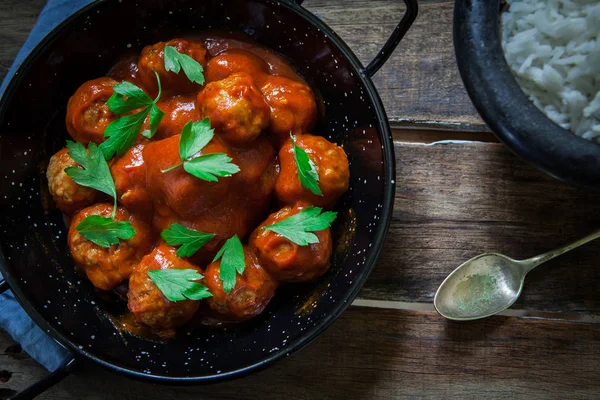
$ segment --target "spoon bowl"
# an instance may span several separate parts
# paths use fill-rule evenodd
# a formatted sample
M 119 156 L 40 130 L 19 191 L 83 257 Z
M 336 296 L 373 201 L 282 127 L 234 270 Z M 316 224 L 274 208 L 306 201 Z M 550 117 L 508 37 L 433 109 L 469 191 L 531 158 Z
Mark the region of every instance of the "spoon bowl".
M 440 286 L 434 299 L 434 305 L 439 314 L 449 319 L 466 321 L 490 316 L 504 310 L 512 305 L 518 298 L 522 290 L 525 273 L 522 263 L 498 253 L 486 253 L 475 257 L 460 266 L 448 276 Z

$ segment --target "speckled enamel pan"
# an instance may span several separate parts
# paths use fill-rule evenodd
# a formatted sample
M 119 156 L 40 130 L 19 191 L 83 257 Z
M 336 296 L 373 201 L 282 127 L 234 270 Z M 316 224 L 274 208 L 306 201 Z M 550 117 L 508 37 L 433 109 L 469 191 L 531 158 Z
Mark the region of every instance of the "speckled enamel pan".
M 38 393 L 64 376 L 76 360 L 85 357 L 126 376 L 162 383 L 185 384 L 223 380 L 254 371 L 297 350 L 316 338 L 348 307 L 362 286 L 378 258 L 390 221 L 394 199 L 395 167 L 393 144 L 385 112 L 371 79 L 393 51 L 416 17 L 417 0 L 405 0 L 407 11 L 393 34 L 373 61 L 365 68 L 342 40 L 319 19 L 300 6 L 301 1 L 241 0 L 191 0 L 165 1 L 100 0 L 81 10 L 50 33 L 31 53 L 12 80 L 0 104 L 0 270 L 22 306 L 43 329 L 72 353 L 73 359 L 48 378 L 28 389 L 27 396 Z M 50 205 L 45 172 L 49 157 L 64 145 L 67 136 L 64 124 L 65 108 L 69 97 L 82 82 L 104 74 L 120 55 L 131 48 L 140 49 L 145 45 L 210 28 L 244 31 L 258 42 L 285 55 L 320 92 L 325 104 L 325 115 L 315 132 L 343 145 L 349 157 L 351 172 L 350 190 L 339 205 L 340 216 L 333 231 L 335 252 L 332 268 L 319 282 L 282 288 L 260 318 L 226 329 L 200 329 L 181 334 L 167 343 L 153 342 L 121 331 L 112 323 L 110 306 L 88 281 L 77 274 L 66 244 L 66 230 L 61 214 Z

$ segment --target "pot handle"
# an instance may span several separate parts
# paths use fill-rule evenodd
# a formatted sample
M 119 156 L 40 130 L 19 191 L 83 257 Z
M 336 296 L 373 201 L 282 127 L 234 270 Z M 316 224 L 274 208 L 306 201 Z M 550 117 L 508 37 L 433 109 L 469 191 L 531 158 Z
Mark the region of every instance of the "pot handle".
M 71 353 L 71 357 L 66 360 L 54 371 L 47 376 L 26 388 L 26 389 L 11 396 L 8 400 L 29 400 L 34 398 L 41 394 L 59 382 L 67 376 L 68 376 L 76 363 L 76 359 Z
M 13 394 L 8 400 L 27 400 L 32 399 L 39 395 L 66 377 L 71 371 L 76 362 L 75 356 L 69 351 L 70 356 L 54 371 L 45 377 L 20 392 Z M 4 279 L 0 279 L 0 294 L 9 289 L 8 282 Z
M 372 77 L 376 74 L 379 69 L 383 66 L 414 22 L 418 14 L 418 5 L 417 0 L 403 0 L 406 6 L 406 10 L 402 19 L 384 45 L 375 57 L 364 70 L 364 72 L 367 76 Z M 303 0 L 291 0 L 299 6 L 305 1 Z

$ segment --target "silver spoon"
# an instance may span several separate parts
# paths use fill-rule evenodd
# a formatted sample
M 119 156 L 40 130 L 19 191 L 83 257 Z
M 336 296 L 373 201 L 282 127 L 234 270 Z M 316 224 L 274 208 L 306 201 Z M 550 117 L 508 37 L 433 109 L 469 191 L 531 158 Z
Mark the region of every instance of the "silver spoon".
M 573 243 L 526 260 L 514 260 L 504 255 L 496 253 L 485 253 L 477 256 L 464 263 L 454 270 L 442 283 L 438 289 L 434 298 L 434 306 L 438 313 L 448 319 L 462 321 L 473 320 L 488 317 L 504 310 L 513 305 L 522 292 L 525 276 L 535 267 L 582 245 L 600 237 L 600 230 Z

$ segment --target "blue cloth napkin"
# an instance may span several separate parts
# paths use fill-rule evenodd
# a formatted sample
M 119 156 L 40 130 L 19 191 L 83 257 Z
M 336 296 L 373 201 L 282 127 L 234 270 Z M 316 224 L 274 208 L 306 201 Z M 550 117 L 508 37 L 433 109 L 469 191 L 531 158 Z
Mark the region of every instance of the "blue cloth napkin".
M 69 353 L 64 348 L 49 337 L 33 322 L 16 301 L 11 293 L 8 291 L 0 294 L 0 329 L 4 330 L 9 333 L 14 340 L 19 343 L 26 352 L 52 373 L 69 357 Z M 17 69 L 33 48 L 57 25 L 73 13 L 94 0 L 49 0 L 41 13 L 35 26 L 32 30 L 27 40 L 19 52 L 0 88 L 0 99 L 4 92 L 5 88 Z

